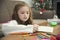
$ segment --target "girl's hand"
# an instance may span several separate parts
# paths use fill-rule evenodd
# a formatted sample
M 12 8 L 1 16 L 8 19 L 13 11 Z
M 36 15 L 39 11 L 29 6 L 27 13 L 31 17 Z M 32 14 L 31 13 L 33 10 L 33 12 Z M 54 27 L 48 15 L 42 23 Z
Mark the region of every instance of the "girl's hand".
M 33 25 L 34 29 L 33 27 L 33 32 L 36 32 L 38 30 L 38 26 L 40 25 L 35 24 Z

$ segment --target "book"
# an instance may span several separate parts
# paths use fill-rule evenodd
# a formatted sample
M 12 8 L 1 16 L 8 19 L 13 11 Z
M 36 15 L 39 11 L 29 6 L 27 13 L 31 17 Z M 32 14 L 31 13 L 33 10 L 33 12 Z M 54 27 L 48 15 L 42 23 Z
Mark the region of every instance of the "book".
M 7 34 L 13 33 L 24 32 L 29 33 L 33 33 L 33 25 L 20 25 L 15 22 L 17 21 L 12 22 L 14 21 L 10 21 L 10 22 L 2 24 L 2 31 L 4 34 L 5 35 L 9 35 Z
M 38 31 L 47 32 L 51 32 L 52 34 L 53 30 L 53 27 L 47 26 L 39 26 L 38 29 Z

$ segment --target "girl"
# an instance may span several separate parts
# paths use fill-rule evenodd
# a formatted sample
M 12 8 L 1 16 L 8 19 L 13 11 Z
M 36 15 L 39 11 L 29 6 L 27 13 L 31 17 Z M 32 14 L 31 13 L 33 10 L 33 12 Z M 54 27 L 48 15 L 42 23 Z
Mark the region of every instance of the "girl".
M 12 20 L 16 20 L 18 23 L 19 24 L 27 25 L 30 24 L 34 25 L 34 27 L 33 30 L 34 32 L 37 31 L 38 26 L 37 28 L 38 25 L 36 25 L 33 24 L 32 17 L 32 13 L 31 9 L 26 3 L 21 1 L 20 3 L 15 6 L 12 16 Z
M 31 9 L 26 3 L 21 1 L 20 3 L 15 6 L 12 17 L 12 20 L 16 20 L 18 23 L 19 24 L 28 25 L 29 24 L 33 24 L 32 18 L 32 14 Z
M 32 19 L 32 15 L 31 8 L 24 2 L 20 1 L 20 3 L 18 4 L 16 4 L 15 8 L 14 8 L 12 16 L 12 20 L 16 20 L 18 24 L 27 25 L 31 24 L 31 25 L 35 26 L 33 28 L 33 32 L 36 32 L 38 28 L 37 26 L 39 25 L 34 25 Z M 4 33 L 6 34 L 4 35 L 9 34 L 23 34 L 20 32 L 14 33 L 16 32 L 10 33 L 6 33 L 4 29 L 4 27 L 2 28 Z M 5 26 L 5 28 L 6 28 L 6 27 Z M 24 33 L 25 33 L 25 32 L 24 31 Z

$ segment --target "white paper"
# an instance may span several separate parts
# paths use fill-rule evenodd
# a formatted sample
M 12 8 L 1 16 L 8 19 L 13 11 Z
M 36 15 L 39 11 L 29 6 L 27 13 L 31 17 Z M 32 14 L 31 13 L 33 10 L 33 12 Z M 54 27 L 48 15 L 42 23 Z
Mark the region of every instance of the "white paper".
M 53 32 L 53 27 L 41 26 L 39 26 L 38 29 L 38 31 L 47 32 Z
M 18 32 L 22 32 L 33 33 L 33 25 L 26 25 L 28 26 L 24 25 L 17 25 L 16 21 L 15 23 L 11 22 L 8 23 L 6 23 L 2 24 L 2 33 L 3 31 L 4 35 L 9 35 L 7 34 L 12 33 L 16 32 L 14 33 Z

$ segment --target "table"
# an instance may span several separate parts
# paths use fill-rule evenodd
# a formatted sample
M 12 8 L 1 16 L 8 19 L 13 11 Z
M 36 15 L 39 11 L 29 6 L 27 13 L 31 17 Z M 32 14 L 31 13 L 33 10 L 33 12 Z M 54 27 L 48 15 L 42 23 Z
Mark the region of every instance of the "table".
M 24 39 L 29 40 L 35 40 L 35 38 L 37 38 L 36 34 L 35 36 L 28 36 L 16 35 L 8 35 L 4 37 L 0 40 L 26 40 Z M 60 34 L 60 25 L 56 25 L 58 26 L 54 27 L 54 30 L 52 34 L 57 34 L 55 35 Z M 46 26 L 47 25 L 48 26 L 46 22 L 46 25 L 44 24 Z M 32 38 L 33 38 L 33 39 L 32 39 Z
M 27 40 L 31 40 L 31 38 L 35 38 L 37 36 L 29 36 L 28 38 L 28 36 L 16 35 L 8 35 L 6 36 L 2 39 L 0 40 L 22 40 L 26 39 Z
M 43 32 L 37 32 L 33 34 L 35 34 L 36 35 L 31 35 L 27 34 L 25 35 L 13 34 L 8 35 L 2 38 L 1 40 L 40 40 L 44 38 L 45 39 L 52 39 L 50 38 L 55 36 L 51 35 L 46 35 L 46 32 L 42 33 Z

